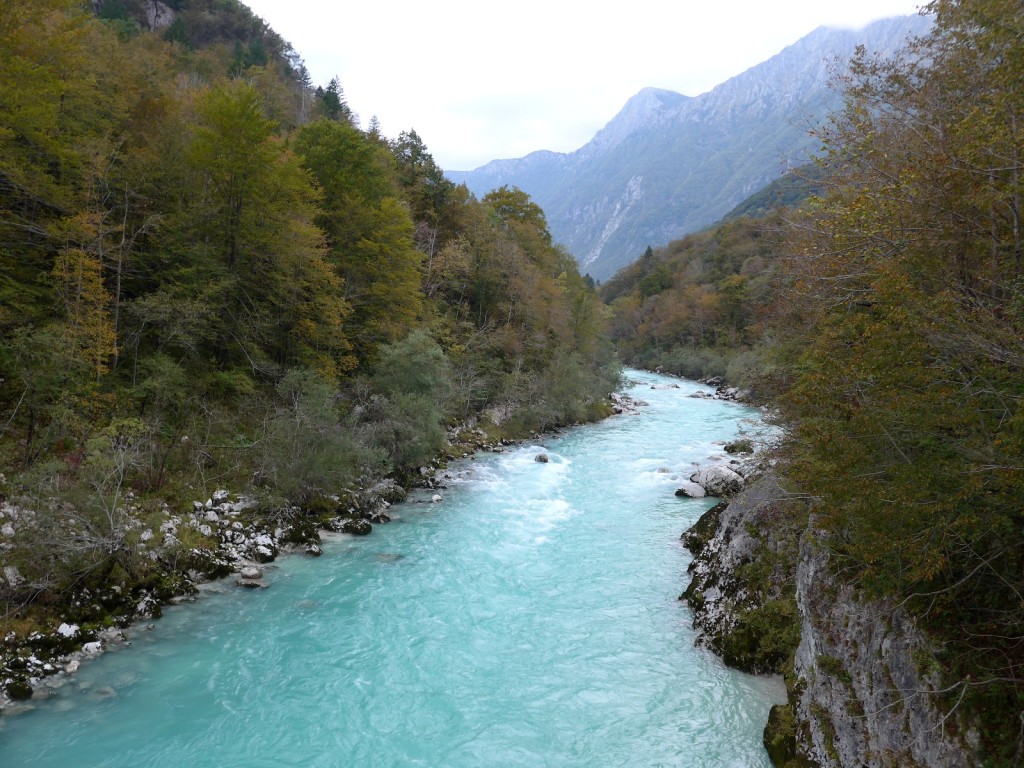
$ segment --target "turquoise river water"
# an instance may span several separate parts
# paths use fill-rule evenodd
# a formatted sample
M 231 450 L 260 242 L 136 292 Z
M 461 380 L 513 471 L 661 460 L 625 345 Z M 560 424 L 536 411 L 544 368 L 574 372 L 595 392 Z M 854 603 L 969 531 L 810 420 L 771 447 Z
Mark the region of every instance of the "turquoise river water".
M 627 415 L 454 465 L 441 503 L 407 503 L 394 507 L 397 519 L 361 539 L 339 536 L 326 542 L 323 557 L 285 556 L 267 570 L 269 590 L 241 590 L 228 581 L 212 586 L 197 603 L 169 608 L 160 621 L 130 629 L 131 645 L 86 664 L 58 693 L 28 712 L 0 718 L 0 764 L 3 768 L 353 766 L 505 767 L 621 766 L 768 767 L 760 736 L 771 704 L 785 697 L 779 680 L 737 674 L 694 643 L 690 612 L 676 597 L 686 587 L 689 557 L 678 537 L 713 501 L 674 498 L 675 481 L 722 449 L 716 444 L 757 423 L 757 412 L 734 404 L 688 397 L 700 386 L 632 371 L 634 396 L 650 403 L 636 415 Z M 547 465 L 533 460 L 543 449 L 551 458 Z

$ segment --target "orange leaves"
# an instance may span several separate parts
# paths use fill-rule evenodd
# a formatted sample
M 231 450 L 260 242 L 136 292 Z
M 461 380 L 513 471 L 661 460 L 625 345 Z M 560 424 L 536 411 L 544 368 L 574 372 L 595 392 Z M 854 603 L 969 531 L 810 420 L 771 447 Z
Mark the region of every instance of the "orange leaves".
M 99 259 L 79 248 L 68 247 L 59 252 L 52 274 L 55 290 L 64 310 L 66 320 L 63 332 L 63 339 L 71 355 L 81 358 L 92 370 L 97 377 L 106 372 L 108 363 L 116 352 L 116 337 L 112 321 L 107 309 L 110 298 L 103 285 Z

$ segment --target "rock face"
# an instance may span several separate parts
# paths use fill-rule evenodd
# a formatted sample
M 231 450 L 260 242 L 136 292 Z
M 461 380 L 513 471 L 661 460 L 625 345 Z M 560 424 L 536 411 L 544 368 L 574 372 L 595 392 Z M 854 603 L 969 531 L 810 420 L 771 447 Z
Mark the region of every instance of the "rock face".
M 820 541 L 808 532 L 801 543 L 795 590 L 802 622 L 794 669 L 797 681 L 790 698 L 797 720 L 805 730 L 799 747 L 807 757 L 822 766 L 875 765 L 923 766 L 941 768 L 981 765 L 975 757 L 977 734 L 955 715 L 944 723 L 945 711 L 936 706 L 933 694 L 940 686 L 933 650 L 905 610 L 889 601 L 873 601 L 860 598 L 851 586 L 838 581 L 827 568 L 828 560 Z
M 780 671 L 787 676 L 788 704 L 775 706 L 765 732 L 765 744 L 776 765 L 791 768 L 866 766 L 873 768 L 966 768 L 983 764 L 977 756 L 977 734 L 955 714 L 945 720 L 951 704 L 939 707 L 933 694 L 940 684 L 933 650 L 906 611 L 890 601 L 868 599 L 840 580 L 829 567 L 827 549 L 803 503 L 788 500 L 770 473 L 752 482 L 736 497 L 709 510 L 682 538 L 695 557 L 691 565 L 692 581 L 683 596 L 694 610 L 694 625 L 701 633 L 698 642 L 719 653 L 728 664 L 749 671 Z
M 175 18 L 175 13 L 173 9 L 158 0 L 148 0 L 145 6 L 146 17 L 149 30 L 152 32 L 168 27 L 172 24 Z
M 751 672 L 780 672 L 796 641 L 798 627 L 792 575 L 795 557 L 797 531 L 782 522 L 790 511 L 773 476 L 767 475 L 752 483 L 745 492 L 729 502 L 712 507 L 681 539 L 695 556 L 689 569 L 693 579 L 681 598 L 689 603 L 694 612 L 693 626 L 700 631 L 698 643 L 718 653 L 729 665 Z

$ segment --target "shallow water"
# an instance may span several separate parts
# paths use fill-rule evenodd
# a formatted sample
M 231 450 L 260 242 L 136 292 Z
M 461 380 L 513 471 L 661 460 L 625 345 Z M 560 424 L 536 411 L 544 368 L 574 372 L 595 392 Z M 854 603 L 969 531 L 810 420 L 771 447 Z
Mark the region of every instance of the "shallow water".
M 263 766 L 660 766 L 768 768 L 760 734 L 771 704 L 785 697 L 779 680 L 740 675 L 694 645 L 689 612 L 676 598 L 686 586 L 689 557 L 677 538 L 713 501 L 674 498 L 675 482 L 722 448 L 715 444 L 755 425 L 758 412 L 732 404 L 687 397 L 700 386 L 680 381 L 680 389 L 651 389 L 677 381 L 634 371 L 633 395 L 650 403 L 637 415 L 623 415 L 549 439 L 455 465 L 442 503 L 407 503 L 393 508 L 399 518 L 365 538 L 337 537 L 325 543 L 322 558 L 286 557 L 267 570 L 269 590 L 241 590 L 226 582 L 195 604 L 170 608 L 151 630 L 132 628 L 132 645 L 85 664 L 72 681 L 28 713 L 0 718 L 0 766 L 60 766 L 244 767 Z M 551 457 L 547 465 L 533 460 L 542 450 Z

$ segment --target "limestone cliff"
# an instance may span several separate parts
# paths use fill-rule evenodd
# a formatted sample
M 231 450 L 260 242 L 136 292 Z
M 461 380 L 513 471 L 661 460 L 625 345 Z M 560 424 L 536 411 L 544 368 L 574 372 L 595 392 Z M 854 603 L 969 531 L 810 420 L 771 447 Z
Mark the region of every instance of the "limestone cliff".
M 800 642 L 795 655 L 790 701 L 801 730 L 797 749 L 821 766 L 912 766 L 939 768 L 977 765 L 977 732 L 951 711 L 955 701 L 940 703 L 935 693 L 941 689 L 940 676 L 931 646 L 907 611 L 892 601 L 867 599 L 834 575 L 829 567 L 827 548 L 810 527 L 801 540 L 799 561 L 795 576 L 797 600 L 801 622 Z
M 979 765 L 977 733 L 949 700 L 940 696 L 939 672 L 932 648 L 907 611 L 895 602 L 867 598 L 830 569 L 828 549 L 804 503 L 787 497 L 771 473 L 753 483 L 726 504 L 711 509 L 682 539 L 696 556 L 689 569 L 695 578 L 683 596 L 694 609 L 694 626 L 701 630 L 701 643 L 721 654 L 727 663 L 751 671 L 778 671 L 786 675 L 789 702 L 774 709 L 764 737 L 774 764 L 791 768 L 845 768 L 849 766 L 955 768 Z

